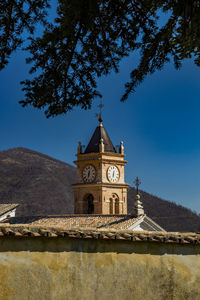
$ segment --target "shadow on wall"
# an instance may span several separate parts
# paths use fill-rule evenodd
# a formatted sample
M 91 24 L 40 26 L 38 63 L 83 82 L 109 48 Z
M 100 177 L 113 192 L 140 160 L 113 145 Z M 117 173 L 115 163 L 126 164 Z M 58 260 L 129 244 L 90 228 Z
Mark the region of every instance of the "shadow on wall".
M 108 240 L 98 239 L 98 234 L 94 233 L 94 238 L 90 239 L 59 237 L 20 237 L 8 236 L 0 237 L 0 252 L 17 252 L 21 251 L 40 252 L 70 252 L 93 253 L 105 253 L 144 254 L 154 255 L 158 256 L 169 255 L 200 255 L 200 245 L 182 244 L 161 243 L 157 242 L 141 241 L 137 242 L 124 240 L 118 240 L 112 239 Z

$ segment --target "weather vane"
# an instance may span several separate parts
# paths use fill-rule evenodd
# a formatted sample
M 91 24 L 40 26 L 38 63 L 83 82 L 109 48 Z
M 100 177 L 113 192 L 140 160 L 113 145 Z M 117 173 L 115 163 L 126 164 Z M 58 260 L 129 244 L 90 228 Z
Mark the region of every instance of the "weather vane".
M 97 106 L 99 109 L 99 113 L 95 115 L 97 116 L 95 117 L 98 117 L 100 121 L 101 119 L 102 121 L 102 108 L 105 106 L 102 104 L 102 100 L 101 100 L 99 105 Z
M 140 179 L 137 177 L 136 178 L 134 182 L 136 187 L 136 192 L 138 195 L 138 188 L 141 183 Z

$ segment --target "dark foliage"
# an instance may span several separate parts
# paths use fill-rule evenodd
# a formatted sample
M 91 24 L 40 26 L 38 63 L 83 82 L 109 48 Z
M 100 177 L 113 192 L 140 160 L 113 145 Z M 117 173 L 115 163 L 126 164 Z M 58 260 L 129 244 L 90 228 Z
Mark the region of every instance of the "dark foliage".
M 21 102 L 24 106 L 30 104 L 38 108 L 45 108 L 47 117 L 52 116 L 67 112 L 75 106 L 80 106 L 84 109 L 90 108 L 92 99 L 101 94 L 96 90 L 97 86 L 96 79 L 103 75 L 107 75 L 112 70 L 118 71 L 118 64 L 122 57 L 127 56 L 130 50 L 138 47 L 135 41 L 141 29 L 148 30 L 150 20 L 145 16 L 150 8 L 149 5 L 141 5 L 140 10 L 143 13 L 134 14 L 133 5 L 130 1 L 115 1 L 69 0 L 59 0 L 58 15 L 55 26 L 51 25 L 46 29 L 42 38 L 32 39 L 31 45 L 26 49 L 30 51 L 32 57 L 27 61 L 35 63 L 30 72 L 33 73 L 39 70 L 40 74 L 32 80 L 27 80 L 23 82 L 24 86 L 23 90 L 26 92 L 26 100 Z M 143 24 L 139 30 L 139 23 Z
M 139 66 L 131 72 L 131 81 L 125 85 L 126 90 L 122 98 L 122 101 L 126 100 L 130 93 L 144 80 L 145 76 L 163 68 L 164 64 L 173 59 L 176 69 L 180 68 L 182 60 L 186 58 L 193 58 L 196 65 L 200 67 L 200 1 L 192 0 L 185 0 L 173 1 L 151 1 L 156 3 L 157 8 L 170 15 L 165 25 L 161 27 L 157 25 L 157 29 L 151 28 L 148 35 L 143 37 L 140 48 L 141 52 L 141 56 Z
M 25 30 L 31 34 L 34 32 L 35 25 L 42 20 L 44 27 L 44 32 L 41 38 L 30 38 L 30 43 L 26 50 L 31 54 L 28 63 L 32 63 L 31 73 L 36 72 L 36 76 L 22 82 L 26 98 L 20 103 L 24 106 L 29 104 L 40 109 L 44 109 L 47 117 L 66 113 L 76 106 L 86 109 L 91 107 L 92 100 L 96 97 L 101 96 L 97 88 L 97 78 L 109 74 L 112 70 L 119 72 L 119 63 L 122 58 L 139 49 L 140 59 L 138 66 L 131 73 L 130 82 L 126 83 L 122 101 L 126 100 L 129 95 L 144 79 L 147 75 L 163 68 L 166 63 L 173 59 L 176 68 L 180 67 L 183 59 L 192 57 L 196 65 L 200 66 L 200 1 L 192 0 L 165 1 L 153 0 L 108 0 L 104 1 L 96 0 L 58 0 L 57 17 L 53 24 L 45 23 L 45 16 L 48 12 L 48 0 L 0 0 L 0 69 L 4 68 L 7 63 L 12 52 L 18 48 L 23 43 L 22 34 Z M 166 14 L 166 24 L 160 25 L 159 18 L 161 14 Z
M 126 100 L 129 94 L 144 80 L 145 76 L 159 70 L 172 58 L 176 68 L 179 68 L 183 59 L 193 56 L 196 64 L 200 64 L 199 48 L 200 44 L 200 1 L 190 0 L 168 1 L 108 0 L 104 1 L 82 0 L 59 0 L 58 7 L 58 17 L 55 24 L 47 27 L 42 38 L 32 39 L 31 44 L 27 49 L 31 54 L 31 58 L 27 61 L 33 63 L 31 73 L 38 71 L 39 75 L 32 79 L 22 82 L 25 93 L 25 100 L 20 102 L 24 106 L 30 104 L 37 108 L 44 108 L 47 117 L 65 113 L 75 106 L 80 106 L 84 109 L 90 108 L 93 99 L 101 94 L 97 91 L 97 77 L 109 74 L 112 70 L 119 71 L 119 62 L 122 58 L 139 49 L 140 53 L 140 61 L 138 67 L 131 72 L 130 82 L 125 85 L 125 92 L 121 100 Z M 167 13 L 168 17 L 166 22 L 163 26 L 159 25 L 159 17 L 160 13 Z
M 34 32 L 35 26 L 38 22 L 42 22 L 45 26 L 45 21 L 46 9 L 48 6 L 48 0 L 0 0 L 0 70 L 4 68 L 8 63 L 9 58 L 13 51 L 14 51 L 22 45 L 23 41 L 22 37 L 22 33 L 26 30 L 31 34 Z
M 45 155 L 34 151 L 22 148 L 18 148 L 0 152 L 0 203 L 19 203 L 20 205 L 17 211 L 17 216 L 22 216 L 73 213 L 73 193 L 71 184 L 76 182 L 76 170 L 74 167 Z M 146 213 L 149 216 L 164 228 L 169 231 L 200 231 L 200 218 L 197 214 L 186 208 L 171 202 L 163 200 L 145 192 L 141 191 L 141 197 Z M 128 192 L 128 211 L 131 212 L 135 197 L 135 188 L 130 188 Z

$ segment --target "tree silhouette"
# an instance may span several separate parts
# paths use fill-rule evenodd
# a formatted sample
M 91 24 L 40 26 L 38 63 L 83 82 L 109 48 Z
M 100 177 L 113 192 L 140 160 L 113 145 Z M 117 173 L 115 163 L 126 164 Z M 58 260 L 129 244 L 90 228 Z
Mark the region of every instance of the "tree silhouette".
M 45 25 L 45 17 L 47 13 L 46 9 L 49 7 L 48 0 L 0 0 L 0 70 L 2 70 L 8 63 L 11 54 L 18 48 L 23 44 L 22 34 L 26 29 L 30 34 L 34 33 L 36 23 L 41 22 Z
M 96 97 L 101 97 L 100 91 L 97 90 L 97 78 L 108 74 L 112 71 L 118 72 L 120 59 L 137 51 L 141 54 L 138 66 L 130 73 L 130 81 L 125 84 L 125 91 L 120 101 L 125 101 L 128 97 L 144 79 L 148 75 L 163 68 L 166 63 L 172 60 L 177 69 L 181 67 L 182 60 L 186 58 L 193 58 L 196 65 L 200 66 L 200 1 L 190 0 L 165 1 L 133 0 L 107 0 L 103 1 L 97 0 L 58 0 L 57 17 L 52 24 L 44 23 L 44 31 L 42 37 L 30 38 L 30 43 L 26 49 L 30 54 L 30 58 L 26 61 L 31 64 L 30 74 L 36 73 L 35 77 L 23 81 L 22 84 L 25 97 L 20 103 L 25 106 L 30 104 L 37 108 L 44 109 L 47 117 L 54 116 L 70 111 L 74 106 L 79 106 L 83 109 L 91 108 L 92 100 Z M 48 2 L 40 0 L 33 1 L 9 1 L 6 7 L 7 15 L 6 22 L 0 16 L 0 29 L 3 28 L 4 35 L 0 44 L 1 58 L 1 67 L 5 66 L 7 57 L 22 43 L 21 33 L 24 28 L 28 29 L 30 33 L 34 31 L 34 23 L 44 19 L 47 10 Z M 9 3 L 20 3 L 26 2 L 28 9 L 37 2 L 41 10 L 32 10 L 28 16 L 23 14 L 23 7 L 19 18 L 11 16 L 11 27 L 4 25 L 9 24 Z M 165 25 L 161 25 L 159 17 L 165 13 L 166 20 Z M 2 4 L 0 11 L 4 9 Z

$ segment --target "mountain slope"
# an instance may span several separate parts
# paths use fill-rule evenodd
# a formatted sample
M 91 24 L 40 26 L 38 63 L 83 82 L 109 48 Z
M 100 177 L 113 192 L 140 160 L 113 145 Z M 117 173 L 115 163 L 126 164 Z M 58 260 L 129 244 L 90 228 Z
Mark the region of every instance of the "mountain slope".
M 145 213 L 167 231 L 192 232 L 192 231 L 199 232 L 200 230 L 200 216 L 193 212 L 189 209 L 173 202 L 167 201 L 143 191 L 140 191 L 141 199 L 142 200 Z M 130 188 L 128 191 L 128 211 L 131 212 L 135 198 L 136 192 L 134 188 Z
M 73 211 L 73 194 L 71 184 L 76 180 L 76 170 L 74 167 L 45 155 L 34 151 L 22 148 L 16 148 L 9 150 L 0 152 L 0 203 L 19 203 L 20 207 L 17 210 L 17 215 L 26 215 L 51 214 L 68 213 Z
M 76 182 L 76 168 L 70 165 L 35 151 L 23 148 L 16 148 L 0 152 L 0 203 L 19 203 L 20 205 L 17 210 L 17 216 L 59 214 L 73 213 L 73 192 L 71 184 Z M 169 231 L 200 231 L 200 217 L 189 209 L 168 201 L 159 198 L 145 192 L 141 191 L 141 199 L 143 202 L 145 213 L 149 216 L 165 229 Z M 135 197 L 135 188 L 129 188 L 128 193 L 128 212 L 130 213 L 132 209 Z

